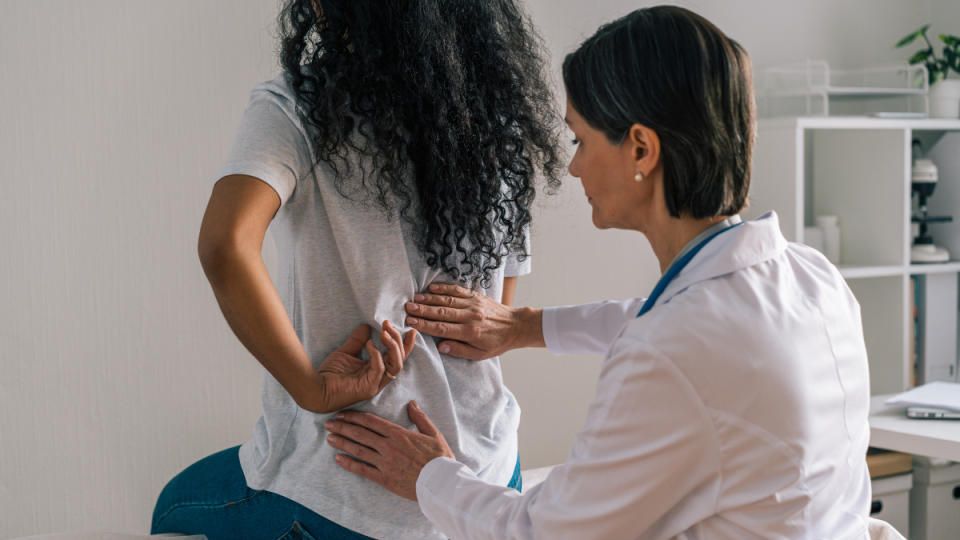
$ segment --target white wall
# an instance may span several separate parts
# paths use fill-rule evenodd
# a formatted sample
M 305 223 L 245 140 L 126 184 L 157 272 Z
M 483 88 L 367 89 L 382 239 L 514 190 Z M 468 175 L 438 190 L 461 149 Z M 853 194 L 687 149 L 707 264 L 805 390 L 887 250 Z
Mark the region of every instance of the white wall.
M 960 36 L 960 3 L 955 0 L 934 0 L 931 4 L 931 14 L 928 20 L 933 21 L 930 36 L 932 36 L 943 33 L 956 36 Z
M 4 0 L 0 3 L 0 524 L 0 538 L 71 529 L 103 529 L 144 533 L 158 489 L 175 473 L 199 457 L 245 440 L 258 413 L 260 368 L 228 332 L 195 258 L 195 237 L 204 205 L 252 86 L 274 74 L 273 0 L 62 1 Z M 810 0 L 803 2 L 704 0 L 680 3 L 699 11 L 747 47 L 758 66 L 812 56 L 847 65 L 905 58 L 891 44 L 927 20 L 937 20 L 934 30 L 960 33 L 960 7 L 948 0 Z M 570 180 L 557 196 L 540 198 L 534 232 L 534 275 L 521 281 L 519 303 L 546 305 L 646 294 L 659 275 L 644 238 L 632 233 L 593 230 L 578 182 Z M 525 468 L 562 461 L 592 395 L 600 358 L 552 357 L 543 351 L 519 351 L 505 358 L 507 380 L 522 405 L 521 456 Z M 552 51 L 555 64 L 600 24 L 643 4 L 624 1 L 526 0 Z
M 156 2 L 113 0 L 56 1 L 6 0 L 0 3 L 0 435 L 0 538 L 71 529 L 147 530 L 154 500 L 166 481 L 193 460 L 241 441 L 250 433 L 259 408 L 259 367 L 228 332 L 196 258 L 196 232 L 213 181 L 254 83 L 271 77 L 274 70 L 272 27 L 274 1 L 188 0 Z

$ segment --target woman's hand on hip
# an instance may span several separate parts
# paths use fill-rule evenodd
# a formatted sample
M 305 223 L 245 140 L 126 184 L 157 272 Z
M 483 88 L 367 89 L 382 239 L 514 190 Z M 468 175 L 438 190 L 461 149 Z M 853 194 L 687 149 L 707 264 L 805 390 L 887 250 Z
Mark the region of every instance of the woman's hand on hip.
M 314 402 L 320 405 L 310 408 L 316 412 L 332 412 L 377 395 L 385 386 L 400 375 L 405 361 L 414 347 L 416 330 L 410 330 L 404 336 L 386 320 L 382 325 L 381 340 L 386 349 L 386 354 L 380 352 L 370 339 L 371 328 L 365 324 L 358 326 L 343 345 L 327 356 L 317 369 L 318 384 L 314 387 L 317 394 Z M 362 360 L 358 355 L 365 349 L 370 357 L 369 361 Z
M 438 350 L 442 353 L 473 360 L 482 360 L 494 357 L 513 349 L 531 346 L 543 346 L 541 309 L 515 308 L 500 303 L 483 294 L 455 285 L 434 283 L 429 286 L 430 293 L 415 295 L 414 302 L 408 302 L 405 306 L 408 316 L 406 323 L 425 334 L 444 339 L 438 345 Z
M 443 436 L 415 402 L 408 402 L 408 415 L 419 432 L 406 429 L 374 415 L 346 410 L 324 424 L 329 433 L 327 441 L 332 447 L 347 453 L 336 455 L 336 462 L 345 469 L 379 484 L 390 491 L 405 498 L 416 501 L 416 484 L 420 473 L 426 464 L 438 457 L 456 459 Z

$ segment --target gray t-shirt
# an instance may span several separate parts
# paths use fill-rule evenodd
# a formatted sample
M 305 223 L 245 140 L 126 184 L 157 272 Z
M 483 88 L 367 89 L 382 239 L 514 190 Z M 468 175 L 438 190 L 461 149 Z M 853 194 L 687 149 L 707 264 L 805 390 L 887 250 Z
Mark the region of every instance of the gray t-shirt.
M 453 282 L 450 277 L 426 264 L 413 239 L 412 228 L 374 203 L 359 203 L 346 199 L 336 191 L 331 170 L 324 164 L 312 171 L 313 152 L 295 107 L 295 97 L 284 74 L 255 88 L 221 177 L 232 174 L 252 175 L 273 187 L 283 202 L 270 227 L 280 259 L 272 278 L 300 340 L 316 366 L 348 337 L 357 324 L 366 323 L 377 329 L 386 318 L 404 333 L 404 303 L 435 281 Z M 349 529 L 378 538 L 443 538 L 422 514 L 417 505 L 341 468 L 334 462 L 335 450 L 326 443 L 323 424 L 331 415 L 312 413 L 298 407 L 283 387 L 265 371 L 262 395 L 263 415 L 255 426 L 252 438 L 240 447 L 240 461 L 249 487 L 281 494 Z M 488 482 L 504 485 L 510 481 L 517 459 L 517 433 L 520 411 L 514 397 L 504 385 L 498 358 L 477 363 L 439 354 L 434 339 L 421 334 L 400 375 L 376 397 L 352 406 L 412 429 L 405 407 L 414 398 L 442 432 L 458 459 Z M 504 277 L 529 273 L 529 257 L 521 262 L 512 255 L 494 275 L 486 294 L 499 300 Z

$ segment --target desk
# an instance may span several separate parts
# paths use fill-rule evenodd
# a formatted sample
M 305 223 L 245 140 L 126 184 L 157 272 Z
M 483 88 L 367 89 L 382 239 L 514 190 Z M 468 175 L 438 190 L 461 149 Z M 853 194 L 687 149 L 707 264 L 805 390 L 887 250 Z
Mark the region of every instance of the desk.
M 870 446 L 907 453 L 938 458 L 960 461 L 960 420 L 933 420 L 911 419 L 905 416 L 904 407 L 886 407 L 883 402 L 894 394 L 872 396 L 869 420 L 871 431 Z

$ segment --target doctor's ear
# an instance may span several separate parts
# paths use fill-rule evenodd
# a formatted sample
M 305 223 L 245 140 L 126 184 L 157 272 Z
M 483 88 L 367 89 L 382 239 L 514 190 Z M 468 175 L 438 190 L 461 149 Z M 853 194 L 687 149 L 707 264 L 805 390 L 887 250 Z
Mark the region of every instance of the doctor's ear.
M 652 170 L 659 160 L 660 152 L 660 144 L 659 137 L 656 132 L 648 127 L 641 124 L 634 124 L 629 130 L 623 144 L 627 145 L 630 152 L 631 159 L 635 161 L 637 166 L 642 169 L 647 171 Z

